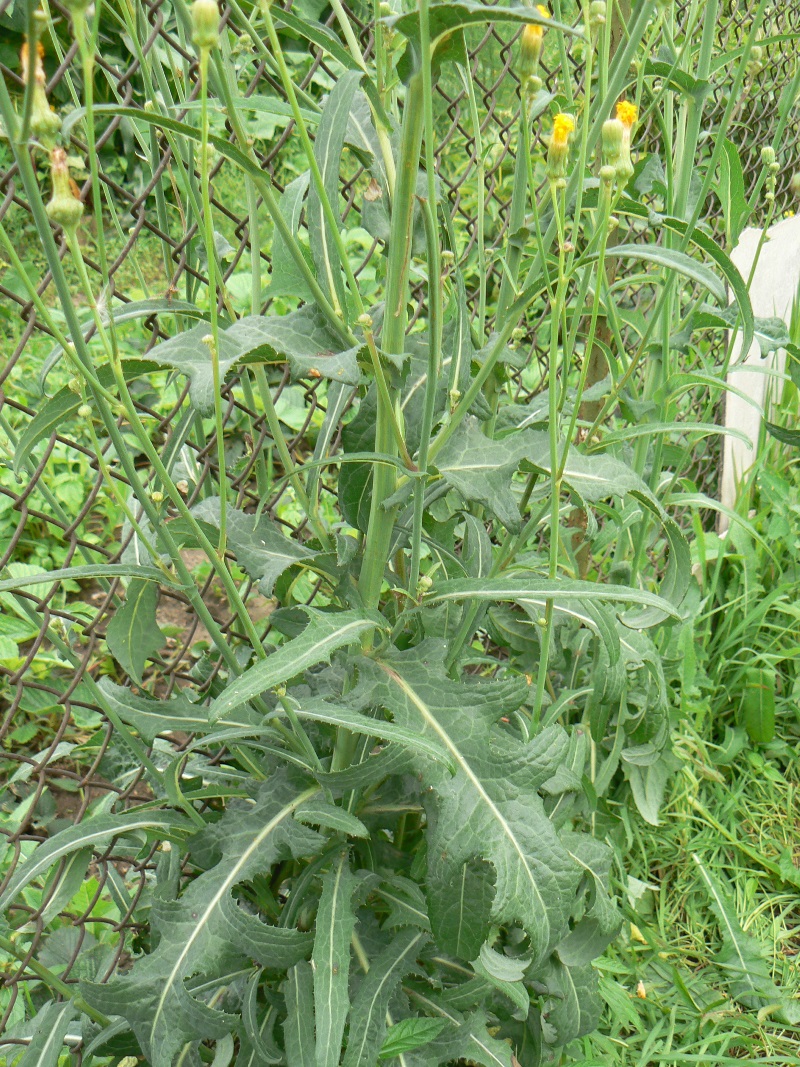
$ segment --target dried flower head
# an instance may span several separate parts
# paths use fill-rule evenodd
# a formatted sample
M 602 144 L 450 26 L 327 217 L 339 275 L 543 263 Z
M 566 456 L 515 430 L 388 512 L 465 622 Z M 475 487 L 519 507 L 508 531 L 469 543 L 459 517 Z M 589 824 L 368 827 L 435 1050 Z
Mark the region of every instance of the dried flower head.
M 44 48 L 41 41 L 37 41 L 35 50 L 36 54 L 34 64 L 33 74 L 36 82 L 44 86 L 46 80 L 43 62 L 44 58 Z M 23 42 L 20 53 L 20 61 L 22 80 L 25 85 L 27 85 L 30 77 L 30 48 L 27 40 Z

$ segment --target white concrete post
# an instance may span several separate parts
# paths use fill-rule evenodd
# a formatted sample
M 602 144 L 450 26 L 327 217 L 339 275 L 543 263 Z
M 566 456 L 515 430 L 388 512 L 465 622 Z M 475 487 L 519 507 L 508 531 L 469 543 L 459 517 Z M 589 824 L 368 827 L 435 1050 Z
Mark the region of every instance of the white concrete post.
M 758 343 L 754 341 L 743 360 L 740 337 L 735 340 L 733 358 L 727 381 L 745 394 L 747 399 L 727 392 L 725 403 L 725 426 L 744 432 L 752 444 L 752 449 L 744 442 L 728 435 L 724 437 L 722 474 L 720 492 L 721 502 L 729 507 L 735 506 L 737 485 L 751 468 L 755 460 L 762 418 L 769 408 L 770 398 L 776 396 L 775 379 L 767 372 L 774 369 L 781 375 L 784 369 L 786 354 L 782 349 L 762 358 Z M 788 322 L 800 279 L 800 215 L 780 221 L 771 227 L 760 255 L 750 291 L 754 315 L 759 318 L 778 317 Z M 747 227 L 731 257 L 746 281 L 749 276 L 762 231 Z M 720 530 L 724 531 L 728 525 L 726 515 L 720 515 Z

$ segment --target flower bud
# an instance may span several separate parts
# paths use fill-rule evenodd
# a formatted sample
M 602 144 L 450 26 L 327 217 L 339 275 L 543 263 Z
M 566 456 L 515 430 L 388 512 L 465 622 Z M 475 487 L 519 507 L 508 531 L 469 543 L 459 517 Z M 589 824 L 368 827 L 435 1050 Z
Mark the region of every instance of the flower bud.
M 776 154 L 774 149 L 770 146 L 764 146 L 761 150 L 761 162 L 766 167 L 770 167 L 776 163 Z
M 790 189 L 793 196 L 800 197 L 800 172 L 795 172 L 792 177 L 790 183 Z
M 77 413 L 80 418 L 84 419 L 88 419 L 92 414 L 92 409 L 90 405 L 83 403 L 78 409 Z
M 543 25 L 530 23 L 524 27 L 520 40 L 519 77 L 523 84 L 536 75 L 542 48 L 544 29 Z M 536 10 L 544 19 L 549 19 L 550 15 L 546 8 L 540 4 Z
M 218 45 L 220 16 L 216 0 L 194 0 L 191 6 L 192 28 L 192 42 L 199 51 L 209 51 Z
M 53 191 L 51 199 L 46 206 L 46 212 L 51 221 L 59 225 L 69 233 L 74 233 L 80 221 L 84 210 L 82 202 L 75 195 L 72 188 L 66 154 L 62 148 L 54 148 L 51 153 L 51 174 Z
M 27 86 L 32 78 L 32 105 L 30 123 L 30 131 L 46 148 L 53 148 L 55 139 L 61 128 L 61 121 L 47 100 L 46 87 L 46 77 L 43 63 L 44 51 L 42 44 L 37 39 L 34 51 L 34 61 L 31 69 L 30 56 L 31 50 L 27 41 L 23 43 L 20 54 L 20 64 L 23 83 Z
M 418 580 L 417 587 L 417 599 L 420 599 L 429 591 L 433 584 L 433 580 L 428 574 L 421 574 Z
M 747 73 L 751 78 L 756 76 L 763 68 L 764 48 L 759 45 L 754 45 L 751 50 L 747 66 Z
M 611 165 L 603 165 L 600 169 L 599 175 L 601 180 L 605 185 L 609 185 L 613 182 L 616 175 L 616 168 Z
M 558 181 L 566 177 L 569 152 L 569 139 L 575 128 L 574 118 L 568 114 L 560 113 L 555 116 L 548 151 L 546 172 L 548 177 L 551 181 Z
M 605 23 L 606 19 L 606 0 L 592 0 L 589 11 L 589 21 L 591 25 L 601 25 Z
M 625 131 L 621 122 L 617 119 L 610 119 L 604 122 L 602 129 L 602 157 L 605 165 L 616 168 L 620 158 Z
M 50 148 L 54 146 L 56 137 L 61 132 L 61 120 L 48 102 L 44 87 L 36 83 L 33 88 L 33 94 L 30 124 L 30 131 L 45 147 Z
M 638 117 L 638 109 L 635 105 L 627 101 L 620 101 L 616 107 L 616 120 L 622 125 L 622 140 L 619 157 L 616 165 L 617 177 L 620 183 L 624 187 L 633 175 L 634 169 L 631 159 L 631 137 L 632 129 Z

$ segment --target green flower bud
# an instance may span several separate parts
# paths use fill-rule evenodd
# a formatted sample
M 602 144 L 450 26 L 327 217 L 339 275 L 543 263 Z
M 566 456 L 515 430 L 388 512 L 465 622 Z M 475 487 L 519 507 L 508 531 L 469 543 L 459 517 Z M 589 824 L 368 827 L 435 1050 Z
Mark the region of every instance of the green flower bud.
M 761 162 L 766 168 L 776 163 L 776 154 L 774 149 L 770 146 L 764 146 L 761 150 Z
M 192 42 L 199 51 L 209 51 L 218 46 L 220 16 L 216 0 L 194 0 L 191 6 L 192 26 Z
M 609 185 L 613 182 L 616 175 L 616 167 L 609 165 L 605 165 L 601 167 L 599 174 L 601 180 L 604 184 Z
M 33 88 L 33 92 L 30 131 L 46 148 L 53 148 L 55 140 L 61 129 L 61 120 L 49 103 L 47 99 L 45 88 L 37 82 Z
M 79 417 L 83 419 L 87 419 L 91 417 L 92 413 L 92 409 L 90 405 L 83 403 L 78 409 L 77 413 Z
M 53 190 L 51 199 L 46 206 L 46 212 L 51 221 L 59 225 L 69 233 L 74 233 L 81 219 L 84 208 L 82 202 L 73 192 L 65 150 L 61 148 L 54 148 L 51 153 L 51 174 Z
M 32 107 L 30 123 L 30 132 L 47 148 L 54 148 L 55 140 L 61 128 L 61 121 L 48 102 L 46 90 L 46 76 L 43 63 L 44 49 L 38 38 L 41 21 L 46 18 L 43 12 L 37 10 L 34 14 L 37 37 L 33 46 L 33 64 L 31 65 L 31 47 L 28 41 L 24 41 L 20 54 L 22 81 L 26 86 L 32 82 Z
M 603 123 L 601 138 L 602 138 L 602 156 L 604 164 L 615 169 L 619 161 L 622 150 L 625 129 L 621 121 L 617 119 L 610 119 Z
M 790 189 L 793 196 L 800 197 L 800 172 L 795 172 L 792 177 L 790 183 Z
M 601 25 L 605 23 L 606 19 L 606 0 L 592 0 L 589 12 L 589 20 L 591 25 Z

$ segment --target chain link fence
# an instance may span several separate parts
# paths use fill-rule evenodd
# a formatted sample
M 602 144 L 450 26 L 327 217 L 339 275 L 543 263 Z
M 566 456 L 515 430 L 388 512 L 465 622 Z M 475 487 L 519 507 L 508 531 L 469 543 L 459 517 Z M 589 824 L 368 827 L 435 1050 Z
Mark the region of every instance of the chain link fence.
M 110 665 L 104 641 L 121 590 L 115 581 L 45 586 L 1 594 L 0 644 L 0 875 L 8 879 L 32 845 L 93 809 L 147 802 L 151 796 L 143 768 L 125 744 L 112 744 L 115 731 L 94 698 L 94 684 Z M 117 840 L 104 851 L 76 853 L 39 889 L 18 901 L 9 918 L 27 952 L 23 961 L 0 954 L 0 1034 L 15 1019 L 24 978 L 37 983 L 36 959 L 65 982 L 108 977 L 138 949 L 145 934 L 143 904 L 159 850 Z M 146 295 L 191 300 L 205 276 L 196 224 L 186 226 L 181 216 L 178 169 L 167 137 L 151 134 L 159 163 L 151 169 L 141 158 L 129 120 L 103 115 L 97 124 L 97 153 L 111 250 L 104 269 L 90 220 L 82 226 L 85 258 L 96 291 L 123 316 L 125 305 Z M 488 25 L 470 35 L 469 74 L 480 123 L 476 130 L 467 82 L 450 72 L 438 84 L 441 188 L 459 240 L 471 301 L 477 302 L 476 243 L 483 224 L 489 291 L 501 275 L 498 255 L 508 223 L 517 123 L 516 34 Z M 129 488 L 105 440 L 98 455 L 76 421 L 66 422 L 24 459 L 18 474 L 0 458 L 0 575 L 26 573 L 25 569 L 117 561 L 136 548 L 134 534 L 109 505 L 101 467 L 108 464 L 124 498 Z M 103 100 L 142 109 L 149 95 L 148 76 L 170 64 L 175 82 L 188 88 L 175 117 L 182 118 L 197 96 L 195 57 L 168 2 L 137 4 L 138 40 L 134 45 L 110 10 L 96 69 L 97 93 Z M 6 338 L 0 382 L 0 435 L 7 460 L 37 410 L 36 393 L 51 394 L 49 330 L 6 263 L 0 276 L 0 301 Z M 800 0 L 789 0 L 769 12 L 757 55 L 736 108 L 732 134 L 742 159 L 748 195 L 760 177 L 760 150 L 777 126 L 779 98 L 794 74 L 795 55 L 780 38 L 800 31 Z M 284 486 L 269 492 L 280 468 L 264 418 L 243 389 L 226 388 L 226 443 L 238 508 L 254 508 L 267 495 L 267 514 L 292 526 Z M 142 386 L 135 400 L 162 454 L 177 450 L 189 503 L 201 500 L 216 480 L 216 441 L 184 426 L 186 389 L 172 385 L 168 392 Z M 202 624 L 180 592 L 164 591 L 158 621 L 168 638 L 148 680 L 161 696 L 188 682 L 212 692 L 218 666 Z M 224 181 L 222 160 L 213 174 L 213 203 L 224 238 L 224 279 L 237 294 L 239 266 L 250 257 L 251 218 Z M 327 399 L 319 382 L 291 383 L 287 375 L 273 382 L 275 401 L 295 434 L 291 449 L 302 461 Z M 80 99 L 67 8 L 50 3 L 55 29 L 46 45 L 47 93 L 63 112 Z M 36 247 L 31 215 L 8 152 L 0 169 L 0 220 L 20 246 Z M 291 179 L 292 122 L 256 132 L 254 149 L 279 190 Z M 23 23 L 22 4 L 7 0 L 0 5 L 0 67 L 12 94 L 22 87 L 17 59 Z M 256 49 L 228 7 L 223 14 L 236 35 L 235 53 L 252 53 L 247 93 L 282 94 L 268 55 Z M 188 552 L 187 561 L 201 581 L 203 598 L 223 633 L 236 637 L 236 623 L 211 575 Z M 748 9 L 726 2 L 719 24 L 719 56 L 734 55 L 748 28 Z M 798 160 L 798 135 L 790 126 L 783 149 L 776 193 L 776 218 L 792 207 L 790 180 Z M 173 331 L 171 312 L 140 319 L 129 336 L 138 358 Z M 321 50 L 309 45 L 298 86 L 309 91 L 337 77 Z M 725 65 L 718 66 L 706 115 L 706 147 L 728 101 Z M 697 480 L 713 491 L 717 455 L 712 447 L 697 459 Z M 57 305 L 51 276 L 32 252 L 40 296 L 46 305 Z M 150 752 L 156 762 L 187 748 L 189 737 L 157 741 Z M 356 167 L 342 186 L 347 212 L 353 210 L 364 172 Z M 377 242 L 365 238 L 358 276 L 368 284 Z M 268 632 L 270 604 L 253 596 L 248 602 L 259 627 Z M 71 127 L 70 155 L 85 162 L 87 151 L 78 123 Z M 579 87 L 584 65 L 580 42 L 569 42 L 569 60 Z M 368 57 L 373 46 L 368 22 L 353 12 Z M 720 236 L 717 201 L 710 197 L 705 221 Z M 545 71 L 548 87 L 557 88 L 558 65 Z M 479 171 L 483 181 L 483 217 L 475 193 Z M 54 544 L 58 555 L 43 559 L 40 547 Z M 674 18 L 678 29 L 689 5 L 679 5 Z M 87 175 L 80 191 L 85 201 L 92 196 Z M 535 327 L 523 342 L 536 351 Z M 191 774 L 193 755 L 187 750 L 185 773 Z M 155 492 L 154 472 L 141 470 Z M 262 250 L 265 277 L 270 257 Z

